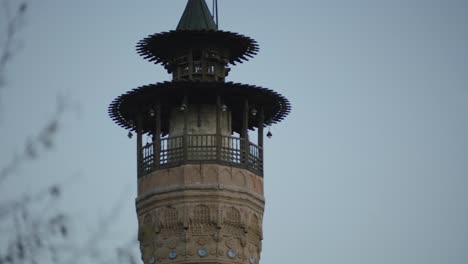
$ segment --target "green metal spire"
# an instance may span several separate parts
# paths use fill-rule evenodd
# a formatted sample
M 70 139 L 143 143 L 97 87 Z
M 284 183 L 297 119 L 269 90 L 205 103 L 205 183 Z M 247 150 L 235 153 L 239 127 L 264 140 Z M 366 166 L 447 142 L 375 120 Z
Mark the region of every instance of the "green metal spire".
M 188 0 L 186 7 L 177 27 L 177 30 L 217 30 L 217 26 L 215 23 L 206 3 L 205 0 Z

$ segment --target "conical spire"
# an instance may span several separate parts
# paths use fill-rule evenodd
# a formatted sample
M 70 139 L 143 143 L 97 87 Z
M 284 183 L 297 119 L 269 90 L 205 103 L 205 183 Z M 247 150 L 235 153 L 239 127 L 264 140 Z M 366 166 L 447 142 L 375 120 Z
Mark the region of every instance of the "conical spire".
M 217 30 L 217 25 L 216 25 L 205 1 L 206 0 L 188 0 L 186 7 L 177 27 L 177 30 Z

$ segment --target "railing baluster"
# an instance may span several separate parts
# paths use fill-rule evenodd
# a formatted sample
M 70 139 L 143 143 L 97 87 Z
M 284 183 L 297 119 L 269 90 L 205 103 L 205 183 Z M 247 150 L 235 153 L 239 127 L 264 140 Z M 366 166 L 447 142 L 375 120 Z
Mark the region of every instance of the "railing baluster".
M 141 147 L 141 159 L 140 166 L 142 175 L 145 175 L 153 171 L 164 168 L 175 166 L 189 162 L 198 162 L 207 161 L 227 163 L 239 167 L 244 167 L 262 176 L 263 170 L 262 147 L 256 145 L 244 139 L 230 136 L 206 135 L 182 135 L 180 136 L 162 138 L 160 139 L 158 148 L 153 147 L 156 142 Z M 159 149 L 157 155 L 159 156 L 157 160 L 155 150 Z

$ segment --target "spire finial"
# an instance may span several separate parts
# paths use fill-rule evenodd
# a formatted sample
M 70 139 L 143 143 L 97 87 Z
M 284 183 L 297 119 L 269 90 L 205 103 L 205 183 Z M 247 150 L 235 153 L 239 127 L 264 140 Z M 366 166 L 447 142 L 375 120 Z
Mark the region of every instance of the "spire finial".
M 177 30 L 217 30 L 217 26 L 214 21 L 213 16 L 210 12 L 205 0 L 188 0 L 186 7 L 177 27 Z

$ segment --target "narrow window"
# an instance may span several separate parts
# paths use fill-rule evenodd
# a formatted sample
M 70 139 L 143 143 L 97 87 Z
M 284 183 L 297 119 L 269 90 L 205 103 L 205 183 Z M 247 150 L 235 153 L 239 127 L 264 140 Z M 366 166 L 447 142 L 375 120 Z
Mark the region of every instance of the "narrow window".
M 194 64 L 194 73 L 202 73 L 202 67 L 201 65 L 197 63 L 198 64 Z
M 209 65 L 208 68 L 208 74 L 214 74 L 215 73 L 215 69 L 214 65 Z

